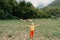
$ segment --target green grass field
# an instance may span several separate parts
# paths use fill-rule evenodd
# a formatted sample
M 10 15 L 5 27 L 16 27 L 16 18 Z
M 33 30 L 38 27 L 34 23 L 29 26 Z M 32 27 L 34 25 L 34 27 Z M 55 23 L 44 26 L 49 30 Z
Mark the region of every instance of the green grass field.
M 20 20 L 0 20 L 0 40 L 30 40 L 29 37 L 29 27 L 26 26 L 31 24 L 29 23 L 31 22 L 24 22 Z M 40 24 L 40 26 L 36 27 L 35 30 L 34 40 L 60 40 L 60 20 L 56 20 L 48 19 L 32 19 L 35 24 Z

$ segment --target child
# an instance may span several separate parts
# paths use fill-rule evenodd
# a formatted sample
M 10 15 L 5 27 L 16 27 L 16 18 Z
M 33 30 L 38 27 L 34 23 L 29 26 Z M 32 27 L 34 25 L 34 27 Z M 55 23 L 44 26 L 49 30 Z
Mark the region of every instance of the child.
M 40 26 L 38 25 L 34 25 L 34 23 L 31 23 L 31 25 L 27 25 L 30 27 L 30 38 L 32 39 L 34 35 L 34 29 L 36 26 Z

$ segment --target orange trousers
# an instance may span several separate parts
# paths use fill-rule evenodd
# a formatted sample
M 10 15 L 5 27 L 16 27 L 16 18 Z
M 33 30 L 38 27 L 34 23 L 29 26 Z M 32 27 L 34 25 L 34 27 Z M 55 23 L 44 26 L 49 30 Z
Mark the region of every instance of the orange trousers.
M 31 30 L 30 33 L 30 38 L 33 38 L 34 34 L 34 30 Z

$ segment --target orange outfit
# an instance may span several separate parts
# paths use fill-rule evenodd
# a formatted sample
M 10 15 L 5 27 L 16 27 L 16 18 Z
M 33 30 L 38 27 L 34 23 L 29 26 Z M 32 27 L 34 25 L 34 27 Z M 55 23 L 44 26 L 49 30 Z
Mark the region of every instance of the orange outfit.
M 34 30 L 30 31 L 30 38 L 33 38 L 34 34 Z
M 34 27 L 36 26 L 32 25 L 30 27 L 30 38 L 33 38 L 34 34 Z
M 38 26 L 40 25 L 35 25 L 34 24 L 30 25 L 31 26 L 27 25 L 30 27 L 30 38 L 33 38 L 34 34 L 34 27 Z

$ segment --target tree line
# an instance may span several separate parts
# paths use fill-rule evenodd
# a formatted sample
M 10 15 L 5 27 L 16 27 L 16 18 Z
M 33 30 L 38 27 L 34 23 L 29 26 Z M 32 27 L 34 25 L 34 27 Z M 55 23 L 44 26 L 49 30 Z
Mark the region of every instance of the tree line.
M 59 18 L 60 16 L 60 8 L 56 7 L 52 7 L 50 6 L 43 8 L 38 9 L 36 8 L 29 2 L 22 1 L 18 3 L 17 2 L 16 0 L 0 0 L 0 19 L 4 20 L 5 19 L 23 19 L 36 18 Z

